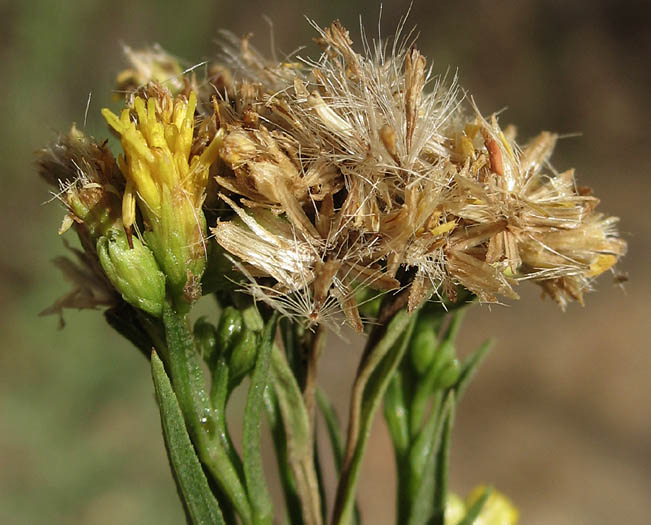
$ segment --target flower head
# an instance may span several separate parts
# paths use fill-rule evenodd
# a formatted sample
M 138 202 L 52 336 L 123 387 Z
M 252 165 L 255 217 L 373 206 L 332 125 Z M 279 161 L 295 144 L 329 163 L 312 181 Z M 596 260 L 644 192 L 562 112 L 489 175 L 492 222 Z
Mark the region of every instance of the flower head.
M 128 231 L 136 222 L 137 208 L 142 215 L 145 227 L 144 237 L 166 276 L 172 295 L 190 302 L 200 294 L 200 279 L 205 266 L 205 220 L 202 208 L 206 195 L 210 166 L 217 158 L 221 141 L 221 134 L 216 135 L 200 154 L 192 152 L 195 122 L 196 96 L 192 91 L 187 99 L 183 94 L 173 97 L 164 88 L 149 91 L 155 94 L 146 100 L 139 96 L 134 97 L 131 106 L 124 109 L 119 117 L 106 108 L 101 112 L 111 127 L 119 134 L 125 155 L 119 158 L 119 165 L 126 182 L 122 202 L 122 220 Z
M 456 83 L 433 75 L 424 58 L 410 41 L 397 39 L 394 45 L 364 42 L 364 54 L 354 51 L 348 32 L 337 22 L 319 31 L 322 54 L 318 60 L 303 60 L 297 68 L 266 62 L 246 44 L 232 61 L 240 76 L 232 75 L 227 98 L 217 107 L 224 136 L 221 157 L 224 163 L 215 178 L 232 213 L 223 215 L 212 230 L 218 243 L 234 258 L 235 265 L 249 281 L 249 293 L 283 311 L 304 316 L 312 323 L 332 321 L 332 313 L 340 311 L 357 330 L 362 327 L 355 295 L 369 286 L 385 292 L 409 287 L 409 306 L 412 310 L 430 294 L 454 300 L 459 284 L 487 303 L 518 296 L 513 288 L 521 281 L 532 280 L 563 307 L 572 299 L 580 302 L 595 276 L 611 267 L 625 252 L 626 244 L 616 236 L 615 219 L 594 212 L 598 201 L 575 183 L 573 171 L 557 174 L 547 166 L 556 141 L 555 134 L 543 133 L 521 148 L 515 140 L 515 128 L 501 129 L 495 116 L 486 120 L 472 104 L 470 116 L 457 95 Z

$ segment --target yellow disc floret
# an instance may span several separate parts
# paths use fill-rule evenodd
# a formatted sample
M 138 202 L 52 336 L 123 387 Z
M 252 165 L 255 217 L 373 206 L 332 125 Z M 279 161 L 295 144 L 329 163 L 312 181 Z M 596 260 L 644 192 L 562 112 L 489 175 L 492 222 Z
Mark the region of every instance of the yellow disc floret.
M 107 122 L 120 136 L 124 154 L 117 161 L 126 180 L 122 210 L 124 226 L 129 230 L 136 220 L 136 206 L 140 210 L 145 224 L 145 238 L 165 273 L 173 296 L 182 296 L 190 300 L 196 293 L 196 288 L 205 265 L 205 251 L 204 247 L 205 221 L 201 207 L 205 198 L 210 166 L 218 157 L 222 139 L 221 130 L 200 155 L 191 155 L 195 122 L 196 96 L 192 91 L 188 98 L 180 95 L 174 98 L 167 91 L 145 100 L 139 96 L 134 97 L 132 105 L 122 111 L 119 117 L 106 108 L 102 113 Z

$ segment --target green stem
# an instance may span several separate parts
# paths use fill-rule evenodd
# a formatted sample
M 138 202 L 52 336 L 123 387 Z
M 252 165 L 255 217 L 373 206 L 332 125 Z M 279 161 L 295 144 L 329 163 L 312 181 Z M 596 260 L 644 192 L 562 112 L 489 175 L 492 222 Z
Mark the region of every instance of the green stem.
M 227 450 L 217 436 L 218 426 L 206 389 L 202 370 L 194 346 L 193 339 L 188 327 L 186 319 L 174 312 L 169 306 L 164 306 L 163 319 L 167 344 L 169 375 L 190 435 L 202 462 L 231 501 L 244 525 L 252 523 L 251 509 L 244 486 Z
M 352 522 L 356 489 L 361 464 L 370 432 L 373 417 L 390 380 L 405 352 L 417 316 L 410 316 L 404 308 L 396 312 L 386 326 L 381 325 L 373 331 L 380 330 L 377 334 L 372 333 L 367 347 L 364 352 L 352 390 L 346 451 L 336 496 L 332 524 L 347 525 Z

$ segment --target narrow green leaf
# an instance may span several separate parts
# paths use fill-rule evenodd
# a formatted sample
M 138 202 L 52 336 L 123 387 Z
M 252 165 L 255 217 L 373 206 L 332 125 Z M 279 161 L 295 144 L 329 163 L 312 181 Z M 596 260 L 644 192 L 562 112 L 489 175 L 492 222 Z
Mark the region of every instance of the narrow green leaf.
M 454 420 L 456 402 L 454 393 L 450 391 L 449 396 L 450 407 L 442 421 L 441 442 L 437 452 L 433 498 L 434 517 L 432 521 L 433 525 L 444 525 L 445 509 L 449 479 L 449 462 L 452 428 Z
M 261 429 L 262 413 L 264 406 L 264 392 L 269 381 L 269 375 L 273 342 L 276 330 L 278 314 L 274 313 L 267 323 L 263 332 L 261 343 L 252 375 L 245 408 L 243 430 L 243 465 L 248 496 L 252 511 L 253 524 L 272 524 L 273 515 L 271 499 L 265 481 L 262 463 L 261 444 Z
M 488 340 L 481 344 L 479 348 L 472 353 L 468 357 L 464 362 L 458 379 L 452 389 L 455 391 L 457 402 L 464 393 L 470 381 L 474 376 L 493 344 L 493 340 Z
M 433 451 L 438 446 L 441 423 L 441 407 L 443 396 L 441 392 L 437 392 L 433 397 L 431 410 L 420 432 L 413 438 L 409 452 L 410 487 L 409 493 L 415 495 L 422 482 L 423 475 L 428 459 Z
M 323 416 L 330 442 L 335 464 L 335 471 L 338 476 L 342 467 L 344 451 L 344 442 L 343 435 L 339 419 L 333 406 L 325 393 L 321 389 L 317 388 L 316 395 L 317 404 Z M 357 502 L 355 502 L 353 523 L 358 525 L 361 521 L 361 514 Z
M 288 521 L 291 525 L 303 525 L 301 502 L 296 491 L 296 485 L 288 462 L 287 439 L 281 413 L 273 388 L 268 387 L 265 391 L 265 408 L 272 434 L 277 464 L 285 501 Z
M 323 471 L 321 465 L 321 461 L 318 444 L 318 438 L 315 437 L 313 444 L 313 462 L 317 487 L 317 491 L 319 498 L 321 517 L 321 524 L 327 520 L 327 513 L 326 498 L 325 483 L 323 477 Z M 316 418 L 314 421 L 314 435 L 316 436 L 318 432 L 318 428 Z
M 492 491 L 492 487 L 487 487 L 480 498 L 468 509 L 466 515 L 462 521 L 457 525 L 473 525 L 481 512 L 483 507 L 490 496 Z
M 321 506 L 318 481 L 314 462 L 312 436 L 309 417 L 302 395 L 295 378 L 283 353 L 278 347 L 274 345 L 272 352 L 273 385 L 284 424 L 286 438 L 287 458 L 295 480 L 297 493 L 301 503 L 304 524 L 318 524 L 322 523 L 321 514 Z
M 333 524 L 348 525 L 353 519 L 356 488 L 360 469 L 375 413 L 384 395 L 388 383 L 405 353 L 412 333 L 417 316 L 408 314 L 405 310 L 401 310 L 393 318 L 387 326 L 382 338 L 365 353 L 367 357 L 360 367 L 354 389 L 349 426 L 355 428 L 351 434 L 349 427 L 349 441 L 347 451 L 351 457 L 342 470 L 336 497 Z
M 205 525 L 220 524 L 225 523 L 216 500 L 210 489 L 206 478 L 189 437 L 177 399 L 163 365 L 157 354 L 153 352 L 151 358 L 152 373 L 157 401 L 159 406 L 164 438 L 168 455 L 174 474 L 178 490 L 190 519 L 192 523 Z
M 454 408 L 454 397 L 451 393 L 440 408 L 432 411 L 423 429 L 420 442 L 417 440 L 415 447 L 423 450 L 418 455 L 421 462 L 420 469 L 411 468 L 411 475 L 416 477 L 411 480 L 410 495 L 409 525 L 424 525 L 432 522 L 432 517 L 436 515 L 437 505 L 432 496 L 436 491 L 436 485 L 438 481 L 437 473 L 443 445 L 443 433 L 445 432 L 446 424 L 452 416 Z M 430 439 L 429 444 L 424 440 Z
M 321 389 L 317 389 L 316 394 L 317 405 L 323 416 L 330 441 L 334 459 L 336 472 L 337 474 L 340 472 L 343 460 L 344 450 L 343 434 L 341 428 L 335 409 L 326 395 Z
M 280 329 L 283 345 L 288 363 L 302 391 L 305 381 L 305 365 L 302 353 L 301 336 L 298 325 L 289 319 L 284 318 L 279 321 Z
M 229 375 L 230 371 L 225 358 L 221 354 L 213 363 L 212 380 L 211 384 L 210 397 L 211 403 L 214 410 L 214 414 L 216 425 L 216 435 L 222 447 L 226 452 L 234 468 L 237 472 L 240 478 L 243 479 L 243 470 L 240 458 L 232 442 L 227 423 L 226 416 L 226 405 L 229 393 Z

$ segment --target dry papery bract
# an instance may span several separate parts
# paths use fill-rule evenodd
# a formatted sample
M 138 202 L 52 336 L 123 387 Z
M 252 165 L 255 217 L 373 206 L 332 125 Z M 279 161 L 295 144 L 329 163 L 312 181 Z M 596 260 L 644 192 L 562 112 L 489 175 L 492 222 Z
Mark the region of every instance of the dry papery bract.
M 595 212 L 598 201 L 587 188 L 577 186 L 572 169 L 558 174 L 548 162 L 558 137 L 545 131 L 521 147 L 516 141 L 515 127 L 501 128 L 495 115 L 484 119 L 470 97 L 463 95 L 455 78 L 435 75 L 408 35 L 387 41 L 362 39 L 361 53 L 354 50 L 348 31 L 338 22 L 318 31 L 317 42 L 322 51 L 318 59 L 290 58 L 283 61 L 268 60 L 251 46 L 248 37 L 240 40 L 225 32 L 221 59 L 166 82 L 165 75 L 182 69 L 160 47 L 141 54 L 128 50 L 132 66 L 121 78 L 122 86 L 149 80 L 126 96 L 129 106 L 138 98 L 154 98 L 157 112 L 172 95 L 198 98 L 191 155 L 200 155 L 220 133 L 219 159 L 212 164 L 204 208 L 213 236 L 242 276 L 241 285 L 257 299 L 293 318 L 334 327 L 344 321 L 361 332 L 360 299 L 369 293 L 408 293 L 408 308 L 413 311 L 425 298 L 455 300 L 459 285 L 486 302 L 519 297 L 513 288 L 522 280 L 534 281 L 563 308 L 573 299 L 581 303 L 594 278 L 612 267 L 627 249 L 615 230 L 617 219 Z
M 119 223 L 121 193 L 124 189 L 124 182 L 114 158 L 106 143 L 99 144 L 89 139 L 74 126 L 69 133 L 61 135 L 56 142 L 40 151 L 37 159 L 39 172 L 46 181 L 56 188 L 53 197 L 64 205 L 67 212 L 59 229 L 60 235 L 74 226 L 78 234 L 82 250 L 66 245 L 72 257 L 56 257 L 54 263 L 74 288 L 43 311 L 40 315 L 57 314 L 63 326 L 63 309 L 89 309 L 111 307 L 119 301 L 119 297 L 104 273 L 98 261 L 93 238 L 96 233 L 93 229 L 108 224 Z M 93 220 L 84 220 L 92 216 Z

